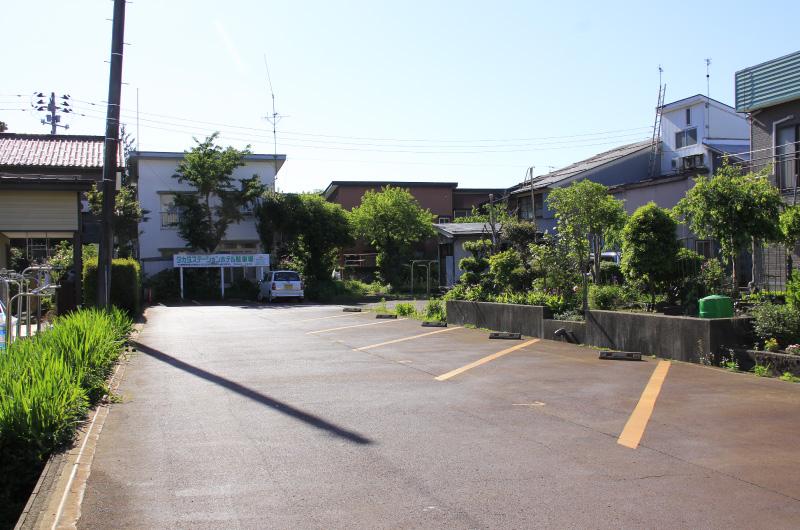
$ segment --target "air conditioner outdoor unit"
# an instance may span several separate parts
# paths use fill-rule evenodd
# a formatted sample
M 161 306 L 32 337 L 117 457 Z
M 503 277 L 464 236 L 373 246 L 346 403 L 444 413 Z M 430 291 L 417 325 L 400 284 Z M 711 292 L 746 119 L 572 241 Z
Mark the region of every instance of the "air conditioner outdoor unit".
M 698 155 L 694 155 L 694 164 L 696 168 L 704 167 L 704 154 L 696 154 Z
M 671 159 L 671 169 L 673 170 L 677 170 L 682 169 L 682 158 L 678 157 Z
M 694 169 L 695 167 L 695 160 L 694 156 L 686 156 L 688 157 L 683 157 L 683 164 L 686 169 Z

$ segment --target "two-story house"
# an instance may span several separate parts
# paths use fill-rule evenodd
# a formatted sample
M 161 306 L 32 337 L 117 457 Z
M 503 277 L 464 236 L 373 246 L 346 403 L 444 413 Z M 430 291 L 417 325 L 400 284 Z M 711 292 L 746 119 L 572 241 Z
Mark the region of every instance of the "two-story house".
M 173 177 L 186 154 L 177 152 L 132 152 L 130 156 L 131 181 L 138 186 L 139 201 L 142 208 L 150 211 L 149 220 L 139 224 L 139 254 L 143 272 L 151 275 L 173 266 L 173 255 L 193 251 L 179 235 L 176 224 L 180 219 L 180 210 L 175 204 L 174 199 L 177 194 L 191 193 L 195 190 L 188 183 L 180 183 Z M 230 226 L 216 252 L 228 254 L 255 254 L 270 251 L 262 250 L 253 219 L 247 217 L 244 222 Z M 251 154 L 245 158 L 247 165 L 235 169 L 232 176 L 236 179 L 247 179 L 258 173 L 262 184 L 273 188 L 275 177 L 286 159 L 286 155 Z M 226 283 L 232 280 L 234 274 L 241 274 L 250 279 L 256 279 L 256 268 L 230 270 L 231 278 L 226 278 Z
M 736 111 L 748 113 L 752 147 L 751 169 L 756 172 L 769 167 L 771 182 L 780 189 L 786 203 L 798 204 L 798 175 L 800 171 L 800 51 L 738 71 L 735 75 L 736 91 Z M 778 245 L 760 249 L 755 259 L 756 282 L 773 287 L 784 286 L 789 273 L 785 247 Z M 800 265 L 800 258 L 796 244 L 793 257 L 794 268 Z

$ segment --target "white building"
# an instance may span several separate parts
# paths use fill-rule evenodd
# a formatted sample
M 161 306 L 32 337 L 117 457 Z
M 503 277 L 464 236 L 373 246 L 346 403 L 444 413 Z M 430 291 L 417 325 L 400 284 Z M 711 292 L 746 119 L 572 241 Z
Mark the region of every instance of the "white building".
M 174 203 L 175 194 L 195 191 L 192 187 L 173 178 L 185 154 L 173 152 L 132 152 L 130 158 L 132 182 L 138 186 L 139 201 L 142 208 L 150 211 L 149 220 L 139 224 L 139 256 L 143 272 L 149 276 L 172 266 L 174 254 L 190 252 L 184 240 L 179 237 L 177 227 L 173 225 L 181 215 Z M 216 252 L 228 254 L 255 254 L 269 251 L 261 249 L 254 221 L 247 217 L 242 223 L 231 225 Z M 276 176 L 286 159 L 286 155 L 253 154 L 245 158 L 247 165 L 236 169 L 232 176 L 239 180 L 249 178 L 255 174 L 259 175 L 261 183 L 273 188 Z M 256 271 L 247 269 L 245 276 L 255 279 Z
M 661 124 L 661 175 L 676 174 L 694 170 L 708 169 L 709 174 L 714 174 L 722 164 L 722 156 L 727 154 L 737 161 L 749 159 L 750 143 L 750 126 L 743 114 L 739 113 L 732 107 L 702 95 L 696 95 L 663 106 Z

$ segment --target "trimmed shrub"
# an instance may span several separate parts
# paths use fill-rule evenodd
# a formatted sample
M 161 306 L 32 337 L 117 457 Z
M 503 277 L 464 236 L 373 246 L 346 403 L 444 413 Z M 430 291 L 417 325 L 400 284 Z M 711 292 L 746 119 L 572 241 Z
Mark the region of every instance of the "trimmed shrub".
M 112 264 L 111 284 L 109 296 L 111 304 L 124 310 L 130 315 L 135 315 L 138 310 L 141 299 L 141 273 L 139 265 L 134 259 L 113 259 Z M 98 268 L 98 262 L 97 257 L 84 261 L 83 276 L 83 307 L 91 307 L 95 305 Z
M 592 285 L 589 287 L 588 298 L 589 308 L 599 310 L 612 310 L 616 309 L 622 299 L 622 290 L 618 285 Z

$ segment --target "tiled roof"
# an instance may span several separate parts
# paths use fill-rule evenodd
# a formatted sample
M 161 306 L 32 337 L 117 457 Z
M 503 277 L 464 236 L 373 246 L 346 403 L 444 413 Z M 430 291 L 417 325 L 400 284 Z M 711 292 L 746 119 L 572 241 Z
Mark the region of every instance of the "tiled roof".
M 104 159 L 104 137 L 100 136 L 42 135 L 0 133 L 0 166 L 26 166 L 76 168 L 103 168 Z M 124 165 L 122 154 L 122 147 L 120 142 L 120 152 L 118 156 L 118 166 Z

